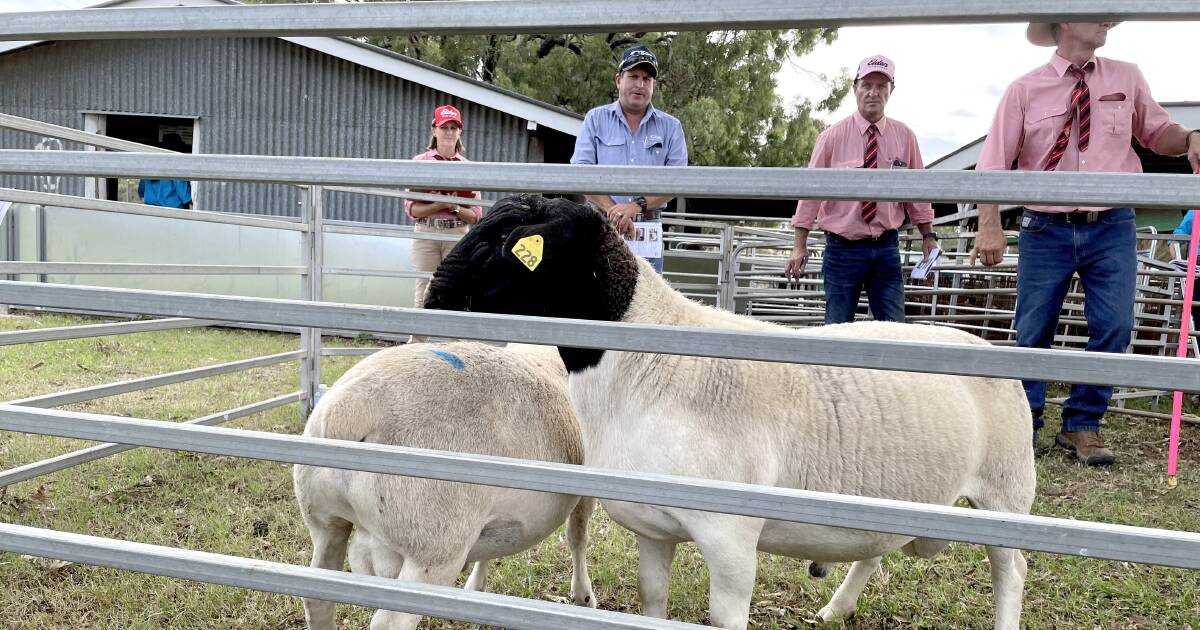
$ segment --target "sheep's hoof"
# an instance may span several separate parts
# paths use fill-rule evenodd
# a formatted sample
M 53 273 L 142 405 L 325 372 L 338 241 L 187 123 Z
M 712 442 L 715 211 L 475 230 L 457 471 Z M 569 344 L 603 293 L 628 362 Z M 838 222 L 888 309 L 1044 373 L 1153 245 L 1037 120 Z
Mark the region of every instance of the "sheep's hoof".
M 572 593 L 572 599 L 575 605 L 592 608 L 596 608 L 597 604 L 595 596 L 593 592 L 589 590 L 581 596 Z
M 829 624 L 837 622 L 843 622 L 853 617 L 855 612 L 853 609 L 849 610 L 835 610 L 831 604 L 822 608 L 818 613 L 819 618 L 825 623 Z
M 818 579 L 827 577 L 831 571 L 833 566 L 831 563 L 810 562 L 808 569 L 809 575 L 814 578 L 818 578 Z

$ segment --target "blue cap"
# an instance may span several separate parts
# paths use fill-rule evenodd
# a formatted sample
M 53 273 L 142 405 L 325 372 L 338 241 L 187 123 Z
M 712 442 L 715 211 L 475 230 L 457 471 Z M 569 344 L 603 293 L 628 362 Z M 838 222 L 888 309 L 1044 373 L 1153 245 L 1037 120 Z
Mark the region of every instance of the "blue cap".
M 657 77 L 658 72 L 657 61 L 657 56 L 645 46 L 639 45 L 625 50 L 618 67 L 618 74 L 623 73 L 639 65 L 645 65 L 649 66 L 652 76 Z

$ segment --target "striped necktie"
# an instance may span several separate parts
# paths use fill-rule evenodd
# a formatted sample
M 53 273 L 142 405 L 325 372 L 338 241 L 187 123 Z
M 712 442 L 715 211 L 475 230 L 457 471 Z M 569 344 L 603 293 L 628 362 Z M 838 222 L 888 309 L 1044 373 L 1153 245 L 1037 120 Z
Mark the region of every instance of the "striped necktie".
M 867 140 L 864 153 L 864 163 L 863 168 L 872 169 L 877 168 L 878 158 L 878 129 L 875 124 L 871 124 L 868 128 L 867 135 Z M 877 211 L 877 203 L 874 201 L 864 201 L 861 205 L 860 213 L 864 222 L 869 223 L 875 218 Z
M 1088 149 L 1090 142 L 1090 120 L 1091 116 L 1090 97 L 1090 91 L 1085 80 L 1085 72 L 1091 70 L 1094 65 L 1091 61 L 1087 63 L 1082 70 L 1072 64 L 1067 71 L 1078 79 L 1072 91 L 1067 119 L 1050 152 L 1044 170 L 1051 171 L 1056 170 L 1068 146 L 1073 123 L 1077 117 L 1079 123 L 1079 136 L 1077 142 L 1078 151 L 1083 152 Z

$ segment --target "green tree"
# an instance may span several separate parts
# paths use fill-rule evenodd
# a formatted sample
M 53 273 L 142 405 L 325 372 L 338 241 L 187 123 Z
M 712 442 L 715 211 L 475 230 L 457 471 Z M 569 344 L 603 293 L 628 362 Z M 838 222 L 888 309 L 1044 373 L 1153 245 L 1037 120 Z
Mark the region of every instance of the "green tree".
M 579 113 L 616 99 L 613 77 L 617 59 L 626 47 L 645 43 L 660 57 L 660 80 L 654 98 L 655 106 L 682 119 L 692 163 L 697 165 L 752 166 L 794 166 L 807 164 L 816 137 L 825 126 L 816 114 L 834 110 L 850 89 L 850 77 L 844 72 L 836 77 L 824 77 L 823 93 L 787 109 L 776 91 L 776 77 L 783 64 L 799 58 L 836 39 L 836 29 L 639 33 L 451 35 L 402 35 L 365 38 L 370 43 Z

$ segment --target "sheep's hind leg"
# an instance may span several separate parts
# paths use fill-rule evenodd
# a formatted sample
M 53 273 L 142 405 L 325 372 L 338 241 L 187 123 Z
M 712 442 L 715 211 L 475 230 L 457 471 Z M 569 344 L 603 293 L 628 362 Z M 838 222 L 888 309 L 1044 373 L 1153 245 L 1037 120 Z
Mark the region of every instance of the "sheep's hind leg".
M 868 559 L 857 561 L 852 564 L 844 580 L 826 606 L 821 609 L 818 614 L 823 621 L 828 622 L 846 619 L 854 614 L 858 599 L 872 575 L 878 570 L 881 562 L 881 556 Z
M 757 567 L 757 546 L 763 523 L 761 519 L 714 515 L 701 524 L 694 524 L 689 530 L 709 568 L 710 582 L 709 604 L 711 625 L 732 630 L 746 630 L 749 620 L 749 610 L 755 582 Z
M 464 586 L 465 590 L 480 592 L 486 591 L 486 582 L 488 570 L 488 560 L 480 560 L 475 563 L 467 581 Z
M 597 604 L 587 566 L 588 524 L 595 505 L 595 499 L 583 497 L 568 516 L 566 536 L 572 559 L 572 573 L 570 595 L 574 604 L 595 608 Z
M 403 566 L 396 578 L 401 581 L 448 586 L 454 583 L 459 575 L 465 560 L 465 555 L 453 562 L 441 564 L 423 564 L 411 558 L 405 559 Z M 414 630 L 421 620 L 421 616 L 402 612 L 381 609 L 373 616 L 369 630 Z
M 676 548 L 676 543 L 659 541 L 638 535 L 637 539 L 639 551 L 639 594 L 642 614 L 647 617 L 666 618 L 671 567 Z
M 314 518 L 305 518 L 313 544 L 313 554 L 310 567 L 342 571 L 346 558 L 347 544 L 351 531 L 351 524 L 346 521 L 321 522 Z M 305 598 L 302 602 L 309 630 L 334 630 L 336 602 Z
M 1018 630 L 1020 626 L 1020 619 L 1027 569 L 1027 564 L 1020 550 L 990 546 L 986 548 L 989 559 L 996 607 L 994 630 Z

